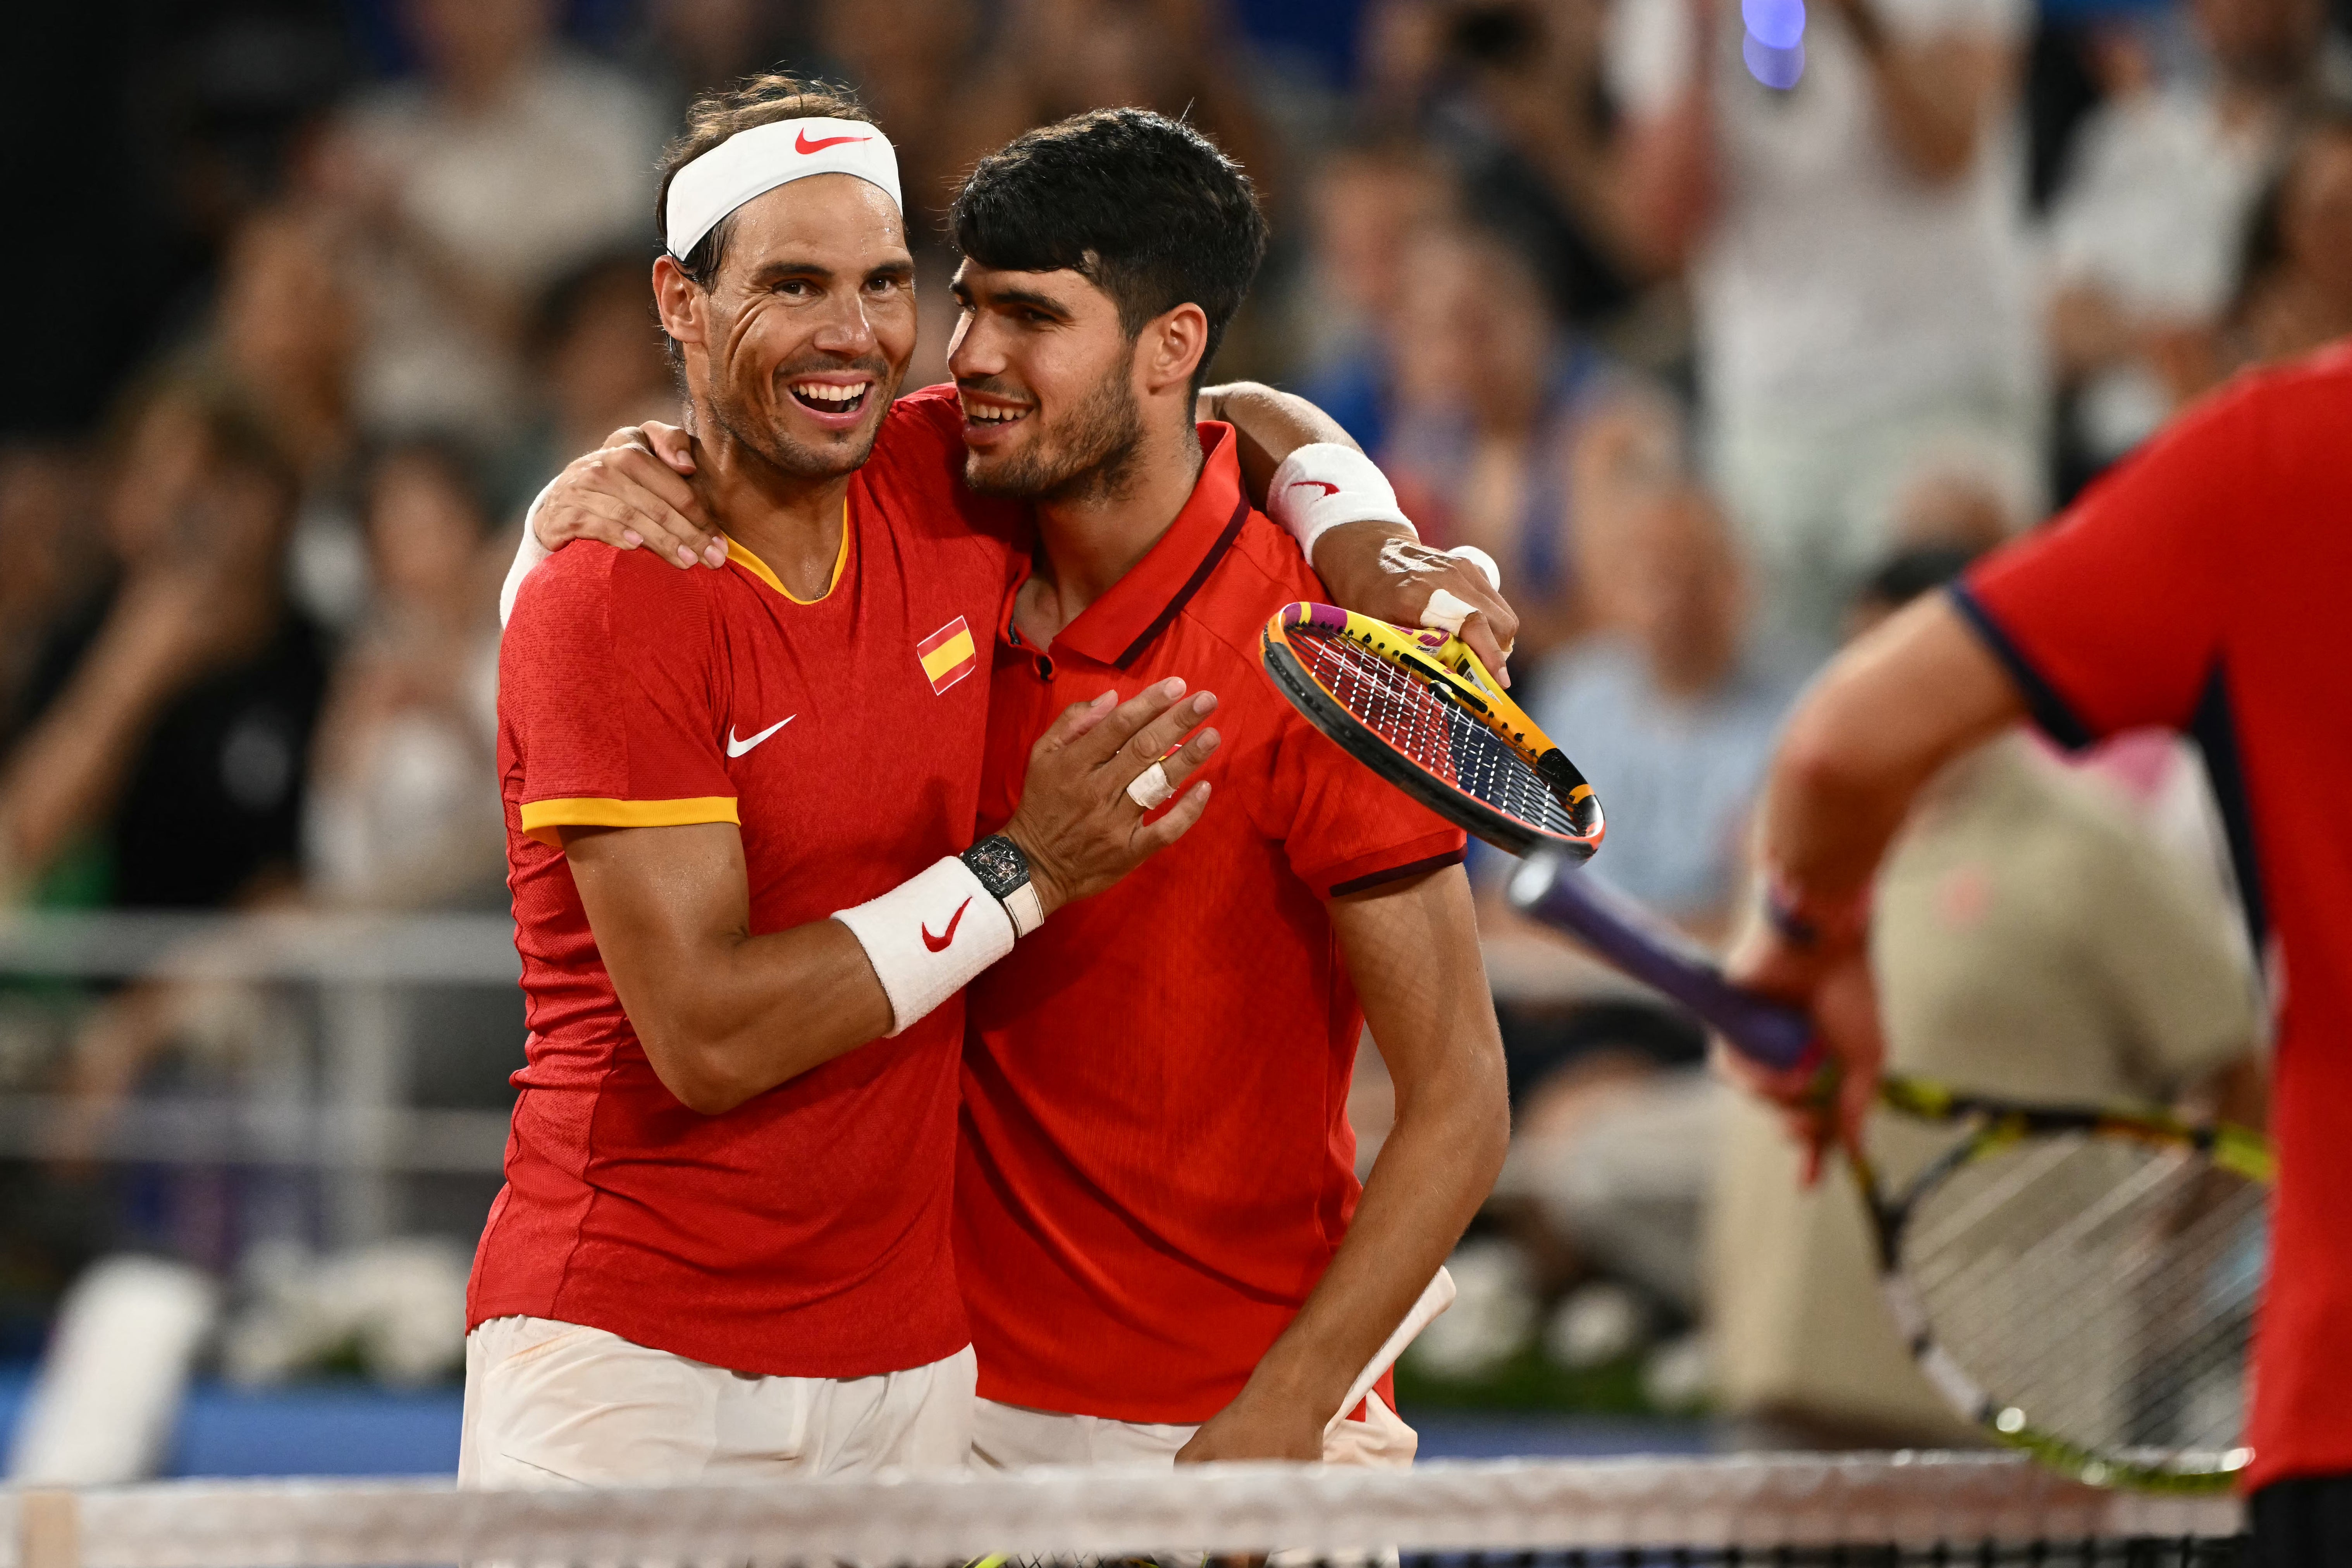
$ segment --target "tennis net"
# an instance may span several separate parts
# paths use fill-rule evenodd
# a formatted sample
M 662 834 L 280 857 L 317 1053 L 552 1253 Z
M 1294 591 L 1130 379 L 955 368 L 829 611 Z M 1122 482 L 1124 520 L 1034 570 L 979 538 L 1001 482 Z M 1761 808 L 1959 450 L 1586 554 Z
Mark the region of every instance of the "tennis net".
M 184 1482 L 121 1489 L 5 1493 L 0 1568 L 373 1568 L 458 1563 L 533 1565 L 957 1565 L 990 1558 L 1071 1564 L 1151 1557 L 1162 1563 L 1275 1554 L 1278 1566 L 1391 1561 L 1438 1568 L 1529 1568 L 1549 1564 L 1812 1564 L 2043 1563 L 2219 1568 L 2240 1561 L 2241 1507 L 2231 1498 L 2127 1495 L 2077 1487 L 2007 1455 L 1921 1454 L 1863 1457 L 1431 1463 L 1406 1472 L 1251 1465 L 1183 1470 L 1043 1470 L 1005 1476 L 931 1474 L 767 1486 L 581 1492 L 468 1493 L 425 1482 Z

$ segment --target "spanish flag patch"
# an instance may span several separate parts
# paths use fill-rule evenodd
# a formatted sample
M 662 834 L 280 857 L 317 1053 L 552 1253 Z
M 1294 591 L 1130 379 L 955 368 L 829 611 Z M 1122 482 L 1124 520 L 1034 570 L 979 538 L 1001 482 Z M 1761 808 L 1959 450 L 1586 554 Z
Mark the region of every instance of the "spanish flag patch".
M 916 644 L 919 661 L 935 694 L 942 694 L 971 674 L 976 664 L 976 646 L 964 617 L 959 616 Z

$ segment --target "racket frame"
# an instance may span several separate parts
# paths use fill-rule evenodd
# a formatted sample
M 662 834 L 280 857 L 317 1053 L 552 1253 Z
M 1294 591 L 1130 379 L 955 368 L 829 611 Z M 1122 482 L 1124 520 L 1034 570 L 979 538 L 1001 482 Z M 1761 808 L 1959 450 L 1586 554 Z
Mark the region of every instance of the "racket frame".
M 1261 637 L 1261 662 L 1274 685 L 1310 723 L 1362 764 L 1420 802 L 1484 841 L 1517 856 L 1543 850 L 1580 862 L 1598 850 L 1606 830 L 1599 798 L 1557 744 L 1508 696 L 1465 643 L 1443 632 L 1417 632 L 1333 606 L 1301 601 L 1286 606 L 1268 620 Z M 1580 825 L 1576 834 L 1554 834 L 1497 810 L 1416 763 L 1349 711 L 1317 681 L 1292 632 L 1312 627 L 1319 635 L 1345 637 L 1399 669 L 1498 737 L 1542 779 L 1562 810 Z

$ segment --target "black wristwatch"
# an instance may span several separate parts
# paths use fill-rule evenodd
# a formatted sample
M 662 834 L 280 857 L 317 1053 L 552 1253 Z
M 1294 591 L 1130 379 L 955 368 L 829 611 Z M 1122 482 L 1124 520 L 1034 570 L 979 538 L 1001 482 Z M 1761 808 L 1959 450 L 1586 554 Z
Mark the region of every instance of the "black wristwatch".
M 1029 862 L 1018 844 L 1003 834 L 994 834 L 977 841 L 959 857 L 1005 910 L 1013 924 L 1017 938 L 1028 935 L 1041 925 L 1045 917 L 1041 901 L 1032 883 Z

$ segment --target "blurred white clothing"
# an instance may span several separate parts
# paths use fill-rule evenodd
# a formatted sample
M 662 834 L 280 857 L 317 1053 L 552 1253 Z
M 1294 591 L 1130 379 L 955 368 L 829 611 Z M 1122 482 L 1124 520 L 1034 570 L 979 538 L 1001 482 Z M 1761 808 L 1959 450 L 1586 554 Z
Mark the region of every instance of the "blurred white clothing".
M 2063 287 L 2093 286 L 2131 318 L 2187 327 L 2217 322 L 2229 306 L 2248 219 L 2276 152 L 2278 126 L 2265 120 L 2233 129 L 2224 124 L 2210 89 L 2181 84 L 2109 99 L 2095 109 L 2079 130 L 2068 173 L 2052 203 L 2049 231 L 2054 281 Z M 2095 456 L 2112 458 L 2137 444 L 2173 412 L 2170 395 L 2147 367 L 2137 362 L 2112 367 L 2094 376 L 2083 390 L 2082 425 Z
M 871 1473 L 884 1468 L 962 1467 L 971 1449 L 977 1364 L 970 1346 L 926 1366 L 851 1380 L 748 1375 L 639 1345 L 599 1329 L 520 1316 L 491 1319 L 469 1333 L 458 1484 L 477 1490 L 531 1490 L 749 1482 Z
M 1039 1410 L 982 1399 L 976 1401 L 971 1462 L 978 1469 L 1008 1469 L 1036 1466 L 1097 1466 L 1170 1463 L 1198 1428 L 1192 1425 L 1140 1423 Z M 1364 1402 L 1365 1420 L 1341 1419 L 1327 1432 L 1323 1457 L 1326 1463 L 1376 1467 L 1409 1467 L 1417 1450 L 1417 1433 L 1374 1392 Z

